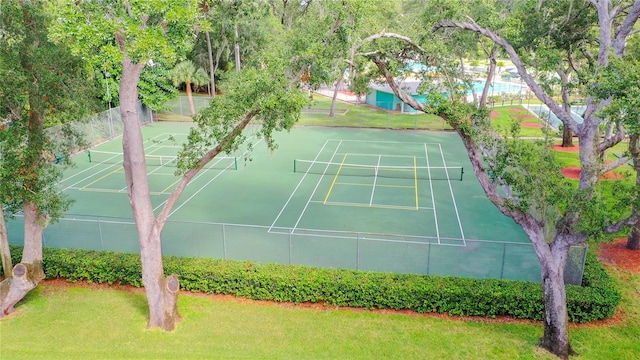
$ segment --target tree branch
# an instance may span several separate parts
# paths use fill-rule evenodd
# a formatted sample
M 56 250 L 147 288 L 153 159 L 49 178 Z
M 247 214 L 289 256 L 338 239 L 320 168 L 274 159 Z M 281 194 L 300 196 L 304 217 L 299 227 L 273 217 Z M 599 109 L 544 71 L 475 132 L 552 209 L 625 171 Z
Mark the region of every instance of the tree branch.
M 618 57 L 622 57 L 624 55 L 624 51 L 627 38 L 633 29 L 634 26 L 640 16 L 640 0 L 636 0 L 614 36 L 612 43 L 612 47 L 614 51 L 614 56 Z
M 572 118 L 571 114 L 568 113 L 544 91 L 527 71 L 521 59 L 511 44 L 504 39 L 493 32 L 476 24 L 456 21 L 444 21 L 435 25 L 432 30 L 436 31 L 441 28 L 457 28 L 474 31 L 490 39 L 505 49 L 509 57 L 518 70 L 521 77 L 533 92 L 562 122 L 566 126 L 572 131 L 577 134 L 581 134 L 581 129 L 576 121 Z
M 232 131 L 227 135 L 223 139 L 217 146 L 210 150 L 200 158 L 196 166 L 190 169 L 183 175 L 178 184 L 165 203 L 160 213 L 156 219 L 156 223 L 159 228 L 162 228 L 168 217 L 171 210 L 189 183 L 202 168 L 215 158 L 218 154 L 222 152 L 225 147 L 230 141 L 238 136 L 249 123 L 259 112 L 257 109 L 246 114 L 244 119 L 236 125 Z

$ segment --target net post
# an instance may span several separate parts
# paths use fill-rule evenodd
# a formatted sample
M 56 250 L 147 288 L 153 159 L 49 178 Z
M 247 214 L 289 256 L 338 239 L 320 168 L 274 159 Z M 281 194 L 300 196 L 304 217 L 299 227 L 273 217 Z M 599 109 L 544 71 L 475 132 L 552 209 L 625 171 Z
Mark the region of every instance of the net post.
M 461 167 L 460 180 L 461 182 L 463 179 L 464 169 L 465 168 Z
M 89 163 L 92 163 L 91 152 L 90 150 L 87 150 L 87 152 Z
M 237 157 L 234 157 L 234 170 L 238 170 Z
M 293 171 L 295 174 L 296 170 L 296 159 L 293 159 Z

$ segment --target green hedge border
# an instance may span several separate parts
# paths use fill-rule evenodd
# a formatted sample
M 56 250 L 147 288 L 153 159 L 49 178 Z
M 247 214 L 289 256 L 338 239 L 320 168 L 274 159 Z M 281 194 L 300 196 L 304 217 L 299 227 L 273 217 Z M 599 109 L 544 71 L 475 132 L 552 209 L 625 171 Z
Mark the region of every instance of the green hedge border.
M 371 309 L 407 309 L 422 313 L 433 312 L 460 315 L 494 317 L 503 315 L 521 319 L 542 320 L 544 316 L 542 289 L 540 283 L 505 280 L 461 278 L 359 271 L 344 269 L 320 268 L 296 265 L 264 264 L 251 262 L 202 258 L 189 258 L 166 256 L 164 260 L 165 273 L 179 275 L 181 288 L 186 291 L 221 294 L 230 294 L 251 299 L 299 303 L 308 302 Z M 43 257 L 46 278 L 64 278 L 71 282 L 84 281 L 99 283 L 132 285 L 142 287 L 140 259 L 138 254 L 103 252 L 74 249 L 45 248 Z M 621 297 L 613 281 L 592 253 L 588 251 L 582 287 L 567 285 L 567 302 L 570 321 L 581 323 L 604 319 L 613 315 Z M 12 246 L 12 256 L 15 265 L 21 257 L 21 247 Z

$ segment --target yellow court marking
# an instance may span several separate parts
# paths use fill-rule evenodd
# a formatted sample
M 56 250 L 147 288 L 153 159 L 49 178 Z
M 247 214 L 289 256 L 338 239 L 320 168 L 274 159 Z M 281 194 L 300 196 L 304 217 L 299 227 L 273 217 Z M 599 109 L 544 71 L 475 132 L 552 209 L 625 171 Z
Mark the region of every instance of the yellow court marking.
M 376 184 L 376 187 L 387 188 L 407 188 L 412 189 L 414 188 L 413 184 L 412 186 L 406 185 L 391 185 L 385 184 L 379 185 L 381 184 Z M 363 183 L 343 182 L 336 182 L 335 185 L 342 185 L 361 186 L 370 187 L 373 185 L 370 183 Z
M 78 191 L 89 192 L 110 193 L 116 193 L 127 194 L 128 192 L 125 188 L 125 190 L 110 189 L 96 188 L 88 188 L 82 187 L 84 188 L 77 188 Z M 163 192 L 152 192 L 154 191 L 150 192 L 150 195 L 164 195 L 168 193 Z
M 82 189 L 86 188 L 110 176 L 124 170 L 117 168 L 111 172 L 104 175 L 95 180 L 94 181 L 87 184 L 80 189 Z
M 323 203 L 326 204 L 334 186 L 337 180 L 343 165 L 345 162 L 348 155 L 348 153 L 345 153 L 343 157 L 342 161 L 335 176 L 326 196 Z
M 327 202 L 323 205 L 344 206 L 350 207 L 373 208 L 387 209 L 408 210 L 413 210 L 411 211 L 420 210 L 410 206 L 392 205 L 370 204 L 372 205 L 361 203 L 356 203 L 336 202 Z
M 418 194 L 418 185 L 417 166 L 416 158 L 414 155 L 414 172 L 415 190 L 415 199 L 416 209 L 420 208 L 419 207 L 418 200 L 419 199 Z

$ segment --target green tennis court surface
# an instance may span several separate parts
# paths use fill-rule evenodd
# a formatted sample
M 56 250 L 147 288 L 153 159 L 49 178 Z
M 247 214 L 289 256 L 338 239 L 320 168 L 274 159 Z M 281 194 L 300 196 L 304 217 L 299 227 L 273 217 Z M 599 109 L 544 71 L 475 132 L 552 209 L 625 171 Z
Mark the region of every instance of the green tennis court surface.
M 279 148 L 271 153 L 259 139 L 252 139 L 255 149 L 249 155 L 243 150 L 217 158 L 193 180 L 174 208 L 162 235 L 164 253 L 168 255 L 223 258 L 383 271 L 540 281 L 540 269 L 534 252 L 523 231 L 510 219 L 500 214 L 485 197 L 474 175 L 465 150 L 456 134 L 443 132 L 297 127 L 289 133 L 276 135 Z M 65 217 L 45 230 L 45 246 L 138 252 L 138 242 L 125 187 L 120 141 L 115 140 L 75 156 L 76 168 L 67 173 L 59 187 L 77 201 Z M 175 174 L 175 157 L 188 132 L 188 123 L 156 123 L 143 128 L 153 204 L 158 213 L 178 180 Z M 11 243 L 22 243 L 21 218 L 9 223 Z M 572 256 L 580 266 L 585 250 L 579 247 Z M 580 282 L 581 270 L 573 283 Z

